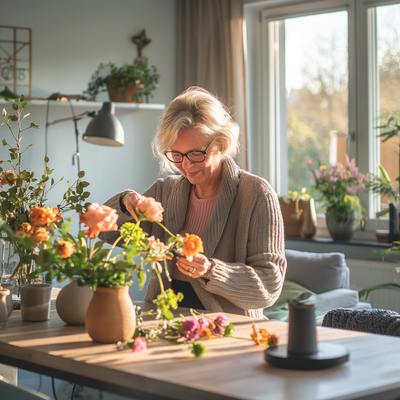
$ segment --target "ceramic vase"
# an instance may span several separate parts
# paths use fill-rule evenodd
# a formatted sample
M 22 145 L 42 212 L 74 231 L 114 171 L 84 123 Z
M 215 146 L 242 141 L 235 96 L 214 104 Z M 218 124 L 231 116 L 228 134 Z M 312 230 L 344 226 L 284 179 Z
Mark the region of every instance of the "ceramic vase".
M 298 200 L 298 209 L 303 211 L 296 217 L 296 200 L 291 200 L 287 203 L 282 200 L 279 200 L 282 213 L 284 223 L 285 237 L 301 237 L 301 231 L 304 220 L 304 211 L 308 205 L 308 200 Z
M 13 306 L 12 293 L 14 289 L 14 285 L 12 284 L 4 284 L 2 285 L 4 289 L 8 289 L 9 291 L 9 293 L 6 300 L 7 304 L 8 313 L 8 317 L 10 316 L 13 310 Z
M 35 322 L 48 320 L 50 316 L 51 295 L 51 291 L 52 287 L 48 284 L 28 284 L 20 286 L 21 300 L 21 318 L 25 321 Z
M 133 337 L 136 327 L 136 315 L 132 300 L 129 295 L 129 286 L 125 286 L 115 288 L 101 287 L 97 287 L 87 310 L 85 326 L 88 334 L 95 342 L 104 343 L 114 343 L 126 341 Z
M 0 323 L 4 323 L 8 318 L 9 314 L 8 315 L 7 302 L 7 297 L 10 293 L 11 292 L 7 289 L 5 289 L 0 286 Z
M 86 315 L 89 304 L 93 296 L 93 292 L 90 286 L 78 286 L 76 278 L 73 278 L 68 285 L 62 288 L 57 297 L 56 304 L 56 309 L 60 318 L 69 325 L 81 325 L 85 324 Z
M 317 228 L 317 220 L 315 207 L 314 200 L 313 198 L 310 198 L 308 203 L 306 206 L 304 213 L 304 220 L 301 231 L 302 231 L 302 236 L 306 238 L 311 238 L 316 234 Z
M 351 214 L 344 215 L 339 219 L 335 220 L 331 218 L 332 207 L 328 207 L 326 211 L 326 221 L 328 230 L 333 240 L 338 241 L 347 241 L 351 239 L 359 224 L 359 219 L 356 212 L 353 211 Z

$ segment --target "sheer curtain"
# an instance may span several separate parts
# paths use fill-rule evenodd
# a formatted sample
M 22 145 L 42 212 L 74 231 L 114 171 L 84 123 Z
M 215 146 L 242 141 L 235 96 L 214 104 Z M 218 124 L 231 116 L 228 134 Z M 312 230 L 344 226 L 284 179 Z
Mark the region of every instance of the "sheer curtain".
M 179 93 L 191 86 L 201 86 L 217 96 L 220 100 L 230 108 L 234 119 L 241 126 L 241 134 L 240 138 L 241 150 L 235 161 L 241 168 L 248 169 L 248 145 L 244 54 L 243 31 L 243 0 L 179 0 L 178 33 L 178 87 Z

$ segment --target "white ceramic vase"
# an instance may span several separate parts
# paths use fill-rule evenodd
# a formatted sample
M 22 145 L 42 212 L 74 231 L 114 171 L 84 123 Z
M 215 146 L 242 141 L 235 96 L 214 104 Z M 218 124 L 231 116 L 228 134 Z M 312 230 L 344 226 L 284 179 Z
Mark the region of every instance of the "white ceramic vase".
M 85 324 L 86 315 L 88 307 L 93 295 L 92 287 L 86 286 L 78 286 L 77 281 L 74 277 L 70 283 L 63 288 L 58 295 L 56 302 L 56 308 L 60 318 L 69 325 L 81 325 Z
M 8 318 L 7 299 L 7 297 L 10 293 L 11 292 L 7 289 L 5 289 L 0 286 L 0 323 L 4 323 Z
M 20 286 L 21 300 L 21 318 L 25 321 L 31 321 L 31 322 L 48 320 L 50 316 L 51 294 L 52 285 L 46 284 L 28 284 Z
M 8 289 L 10 292 L 8 296 L 7 297 L 7 301 L 6 299 L 8 312 L 8 317 L 10 316 L 13 310 L 13 305 L 12 294 L 14 287 L 14 285 L 12 284 L 4 284 L 2 285 L 4 289 Z

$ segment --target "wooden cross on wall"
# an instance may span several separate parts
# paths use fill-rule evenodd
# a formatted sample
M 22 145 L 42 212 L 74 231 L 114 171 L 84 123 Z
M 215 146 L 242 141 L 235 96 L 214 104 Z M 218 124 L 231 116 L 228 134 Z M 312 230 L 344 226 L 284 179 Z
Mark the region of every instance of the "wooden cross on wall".
M 142 57 L 142 51 L 143 47 L 144 47 L 151 42 L 151 39 L 147 38 L 146 35 L 145 30 L 144 28 L 138 36 L 133 36 L 132 38 L 132 42 L 136 44 L 138 49 L 138 57 L 136 58 L 141 59 Z

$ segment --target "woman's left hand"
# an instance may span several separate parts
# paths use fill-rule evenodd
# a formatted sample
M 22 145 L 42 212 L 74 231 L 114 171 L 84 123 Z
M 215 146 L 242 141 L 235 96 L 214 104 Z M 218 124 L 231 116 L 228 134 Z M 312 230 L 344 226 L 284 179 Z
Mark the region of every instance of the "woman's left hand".
M 210 260 L 203 254 L 199 254 L 195 256 L 194 255 L 192 261 L 189 261 L 186 257 L 182 256 L 178 256 L 176 264 L 179 270 L 184 274 L 190 277 L 195 278 L 203 277 L 208 278 L 209 272 L 211 268 L 212 264 Z

